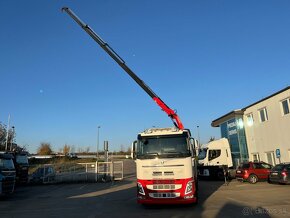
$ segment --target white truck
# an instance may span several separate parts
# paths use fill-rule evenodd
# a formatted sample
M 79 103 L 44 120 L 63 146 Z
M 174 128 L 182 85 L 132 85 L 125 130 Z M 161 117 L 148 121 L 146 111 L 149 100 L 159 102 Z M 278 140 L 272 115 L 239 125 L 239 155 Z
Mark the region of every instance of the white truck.
M 230 146 L 228 140 L 225 138 L 221 138 L 221 139 L 209 142 L 208 144 L 202 145 L 199 151 L 198 158 L 198 175 L 201 177 L 211 178 L 224 179 L 225 175 L 229 175 L 229 170 L 233 167 L 233 163 L 232 158 Z
M 0 151 L 0 196 L 5 195 L 13 194 L 15 185 L 16 178 L 16 174 L 15 167 L 13 161 L 13 155 L 9 153 Z
M 132 158 L 135 159 L 137 171 L 137 202 L 141 204 L 184 204 L 197 203 L 198 199 L 197 161 L 194 143 L 194 141 L 190 136 L 190 131 L 187 129 L 182 130 L 172 127 L 174 128 L 152 128 L 138 134 L 138 140 L 133 143 L 132 148 Z
M 197 203 L 198 197 L 197 188 L 198 184 L 197 177 L 197 164 L 196 151 L 194 145 L 194 141 L 191 137 L 189 129 L 185 129 L 177 113 L 168 106 L 152 91 L 150 87 L 145 84 L 126 64 L 122 58 L 86 24 L 77 17 L 72 10 L 66 7 L 61 9 L 72 17 L 81 27 L 85 31 L 108 53 L 110 57 L 117 62 L 120 66 L 153 100 L 172 120 L 175 127 L 171 128 L 157 128 L 149 129 L 139 134 L 136 142 L 133 143 L 133 148 L 132 157 L 136 159 L 137 173 L 137 202 L 143 204 L 154 204 Z

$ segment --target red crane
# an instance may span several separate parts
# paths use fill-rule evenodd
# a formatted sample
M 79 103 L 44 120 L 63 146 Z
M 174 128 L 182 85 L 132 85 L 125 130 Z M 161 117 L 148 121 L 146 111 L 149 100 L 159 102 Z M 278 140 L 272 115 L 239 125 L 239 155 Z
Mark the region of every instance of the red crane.
M 167 115 L 171 118 L 173 122 L 176 127 L 182 130 L 184 129 L 184 127 L 180 119 L 175 111 L 173 110 L 162 101 L 160 97 L 159 97 L 152 91 L 148 85 L 147 85 L 126 65 L 124 60 L 109 46 L 106 42 L 102 40 L 100 36 L 93 31 L 89 26 L 79 19 L 75 13 L 70 9 L 67 7 L 63 7 L 62 10 L 63 11 L 67 12 L 82 28 L 87 33 L 102 47 L 127 73 L 152 99 L 156 102 Z

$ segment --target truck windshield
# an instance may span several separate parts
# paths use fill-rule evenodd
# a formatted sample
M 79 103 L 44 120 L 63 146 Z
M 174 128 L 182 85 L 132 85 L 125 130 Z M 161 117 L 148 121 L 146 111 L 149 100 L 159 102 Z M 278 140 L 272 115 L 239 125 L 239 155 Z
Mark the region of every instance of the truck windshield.
M 28 164 L 28 159 L 26 155 L 16 155 L 16 162 L 19 164 Z
M 3 158 L 5 159 L 0 159 L 0 168 L 1 170 L 6 169 L 12 170 L 16 169 L 14 167 L 13 160 L 11 159 L 7 159 Z
M 198 159 L 201 160 L 205 159 L 206 158 L 207 150 L 208 149 L 204 149 L 200 150 L 200 151 L 198 155 Z
M 177 136 L 171 137 L 165 136 L 167 137 L 145 137 L 138 140 L 137 154 L 137 158 L 140 159 L 152 159 L 157 157 L 160 158 L 170 158 L 187 157 L 191 155 L 190 152 L 188 145 L 187 138 L 184 136 Z

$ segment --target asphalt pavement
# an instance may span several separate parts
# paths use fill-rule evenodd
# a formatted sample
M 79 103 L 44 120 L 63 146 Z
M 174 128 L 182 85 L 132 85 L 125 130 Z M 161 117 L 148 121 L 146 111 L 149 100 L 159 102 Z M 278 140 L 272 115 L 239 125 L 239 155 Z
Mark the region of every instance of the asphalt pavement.
M 50 217 L 144 217 L 157 218 L 168 217 L 280 217 L 290 217 L 290 185 L 281 185 L 269 184 L 266 182 L 260 182 L 256 184 L 243 183 L 233 180 L 226 185 L 223 181 L 199 181 L 199 193 L 200 197 L 198 205 L 181 205 L 143 206 L 136 203 L 136 182 L 134 161 L 125 160 L 124 165 L 125 177 L 122 181 L 105 183 L 90 183 L 62 184 L 27 186 L 18 187 L 12 196 L 0 199 L 0 217 L 30 217 L 28 218 L 39 217 L 43 218 Z

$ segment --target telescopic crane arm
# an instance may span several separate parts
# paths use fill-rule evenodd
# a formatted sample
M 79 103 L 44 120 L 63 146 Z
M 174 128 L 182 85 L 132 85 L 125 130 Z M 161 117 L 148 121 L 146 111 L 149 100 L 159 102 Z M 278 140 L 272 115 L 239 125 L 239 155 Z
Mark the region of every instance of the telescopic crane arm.
M 112 58 L 116 61 L 139 86 L 156 102 L 167 115 L 171 118 L 173 122 L 176 127 L 182 130 L 184 129 L 184 127 L 180 119 L 174 110 L 173 110 L 169 107 L 151 90 L 149 86 L 148 86 L 126 65 L 124 60 L 104 41 L 103 41 L 99 35 L 94 32 L 91 28 L 80 19 L 78 17 L 72 10 L 67 7 L 63 7 L 61 11 L 64 11 L 80 25 L 84 31 L 88 33 Z

